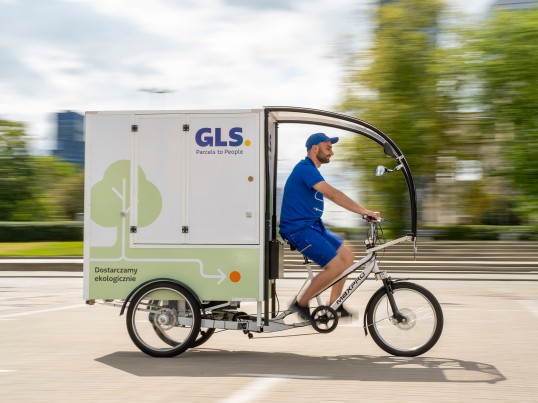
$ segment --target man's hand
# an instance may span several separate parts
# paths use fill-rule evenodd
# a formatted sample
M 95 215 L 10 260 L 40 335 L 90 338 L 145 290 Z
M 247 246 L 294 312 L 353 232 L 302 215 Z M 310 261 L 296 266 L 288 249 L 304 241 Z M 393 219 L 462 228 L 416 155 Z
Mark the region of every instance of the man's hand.
M 380 221 L 380 213 L 378 212 L 367 211 L 362 217 L 366 220 L 370 222 L 375 222 Z

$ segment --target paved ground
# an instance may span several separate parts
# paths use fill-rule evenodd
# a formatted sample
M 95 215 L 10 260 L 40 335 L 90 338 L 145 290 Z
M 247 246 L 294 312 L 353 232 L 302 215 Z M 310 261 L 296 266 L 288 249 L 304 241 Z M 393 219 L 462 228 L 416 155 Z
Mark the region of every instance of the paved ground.
M 415 358 L 400 358 L 388 356 L 367 337 L 360 326 L 364 307 L 369 297 L 379 284 L 370 280 L 351 298 L 349 306 L 360 316 L 343 323 L 331 334 L 321 335 L 305 328 L 294 331 L 255 336 L 251 341 L 239 331 L 218 332 L 201 347 L 170 359 L 151 358 L 138 351 L 127 335 L 124 317 L 118 317 L 119 309 L 101 305 L 87 307 L 82 300 L 82 279 L 78 273 L 43 272 L 39 273 L 1 272 L 0 277 L 0 400 L 7 402 L 57 402 L 61 401 L 154 402 L 164 401 L 207 402 L 341 401 L 458 402 L 467 401 L 536 402 L 538 366 L 538 289 L 535 281 L 472 281 L 426 280 L 419 283 L 433 291 L 442 304 L 445 315 L 445 330 L 438 344 L 424 356 Z M 288 304 L 300 284 L 295 280 L 282 280 L 278 286 L 281 305 Z

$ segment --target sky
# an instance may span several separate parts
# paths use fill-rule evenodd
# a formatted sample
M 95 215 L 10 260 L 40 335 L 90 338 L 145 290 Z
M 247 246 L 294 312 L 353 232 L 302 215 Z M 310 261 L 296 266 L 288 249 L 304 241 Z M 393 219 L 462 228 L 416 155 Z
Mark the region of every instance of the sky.
M 333 110 L 340 100 L 345 70 L 345 59 L 349 52 L 367 48 L 372 26 L 368 18 L 373 2 L 369 0 L 0 0 L 0 118 L 25 122 L 33 140 L 32 147 L 42 152 L 54 148 L 52 113 L 70 109 L 82 113 L 89 110 L 179 110 L 260 108 L 264 106 L 287 105 Z M 449 0 L 450 5 L 472 17 L 484 13 L 492 0 Z M 148 89 L 165 90 L 160 94 L 142 91 Z

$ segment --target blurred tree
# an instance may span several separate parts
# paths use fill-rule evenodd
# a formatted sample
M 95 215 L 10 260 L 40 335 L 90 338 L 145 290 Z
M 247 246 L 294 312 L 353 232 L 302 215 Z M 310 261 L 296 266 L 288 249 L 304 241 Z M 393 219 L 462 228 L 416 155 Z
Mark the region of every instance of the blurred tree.
M 27 143 L 28 139 L 23 123 L 0 120 L 0 221 L 26 221 L 72 219 L 79 213 L 83 211 L 83 175 L 77 165 L 60 161 L 53 157 L 42 156 L 38 157 L 29 155 Z
M 523 216 L 534 216 L 534 221 L 538 220 L 538 49 L 538 8 L 528 10 L 496 11 L 481 25 L 467 35 L 467 51 L 470 76 L 476 79 L 479 89 L 476 99 L 478 103 L 491 118 L 485 121 L 485 133 L 493 133 L 493 139 L 500 143 L 499 157 L 504 158 L 505 164 L 498 163 L 493 167 L 510 180 L 511 185 L 519 190 L 520 196 L 513 198 Z
M 438 156 L 441 150 L 450 150 L 452 137 L 445 134 L 450 122 L 450 114 L 455 111 L 456 105 L 452 98 L 453 90 L 451 81 L 446 79 L 446 74 L 450 72 L 444 63 L 448 50 L 439 47 L 440 19 L 444 9 L 444 2 L 437 0 L 401 0 L 384 2 L 375 11 L 376 28 L 372 46 L 367 55 L 358 55 L 353 59 L 345 97 L 339 108 L 379 127 L 395 140 L 408 160 L 415 178 L 419 199 L 419 219 L 420 215 L 420 195 L 428 193 L 427 189 L 435 184 Z M 371 209 L 379 209 L 392 219 L 395 229 L 402 230 L 407 223 L 408 206 L 406 186 L 400 174 L 392 174 L 368 181 L 367 186 L 373 190 L 365 195 L 365 203 Z M 382 153 L 375 144 L 358 136 L 355 144 L 353 160 L 359 169 L 366 170 L 371 179 L 376 164 L 387 164 L 386 159 L 377 158 Z
M 76 215 L 84 211 L 84 175 L 81 171 L 70 175 L 60 180 L 55 187 L 55 199 L 59 207 L 60 207 L 62 216 L 70 220 L 76 219 Z
M 32 162 L 35 168 L 37 185 L 34 191 L 42 207 L 40 214 L 36 219 L 56 220 L 63 219 L 73 220 L 77 213 L 83 212 L 83 175 L 80 171 L 80 167 L 76 164 L 62 161 L 55 157 L 49 156 L 33 157 Z
M 28 153 L 27 144 L 27 138 L 24 126 L 22 123 L 0 120 L 0 221 L 17 220 L 26 220 L 31 219 L 32 213 L 32 199 L 34 195 L 32 191 L 35 182 L 34 177 L 35 172 L 31 163 L 31 158 Z

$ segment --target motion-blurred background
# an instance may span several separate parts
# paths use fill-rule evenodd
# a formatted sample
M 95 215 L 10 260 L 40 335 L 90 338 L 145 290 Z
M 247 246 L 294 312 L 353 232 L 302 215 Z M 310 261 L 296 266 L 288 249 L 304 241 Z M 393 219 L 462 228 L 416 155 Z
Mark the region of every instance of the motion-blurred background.
M 84 145 L 84 112 L 88 110 L 171 110 L 256 108 L 272 105 L 288 105 L 330 110 L 352 115 L 375 125 L 394 139 L 406 156 L 416 181 L 421 235 L 437 239 L 538 240 L 538 1 L 388 0 L 383 1 L 347 0 L 248 1 L 244 0 L 153 1 L 59 0 L 0 0 L 0 242 L 51 240 L 82 240 Z M 378 210 L 391 219 L 388 232 L 406 231 L 409 211 L 405 184 L 399 174 L 378 178 L 373 175 L 378 163 L 393 168 L 376 145 L 345 133 L 334 133 L 343 137 L 332 163 L 322 168 L 325 178 L 372 210 Z M 305 155 L 304 140 L 310 131 L 282 127 L 288 141 L 280 144 L 279 184 L 282 188 L 291 167 Z M 333 205 L 324 215 L 328 223 L 352 234 L 359 221 Z

